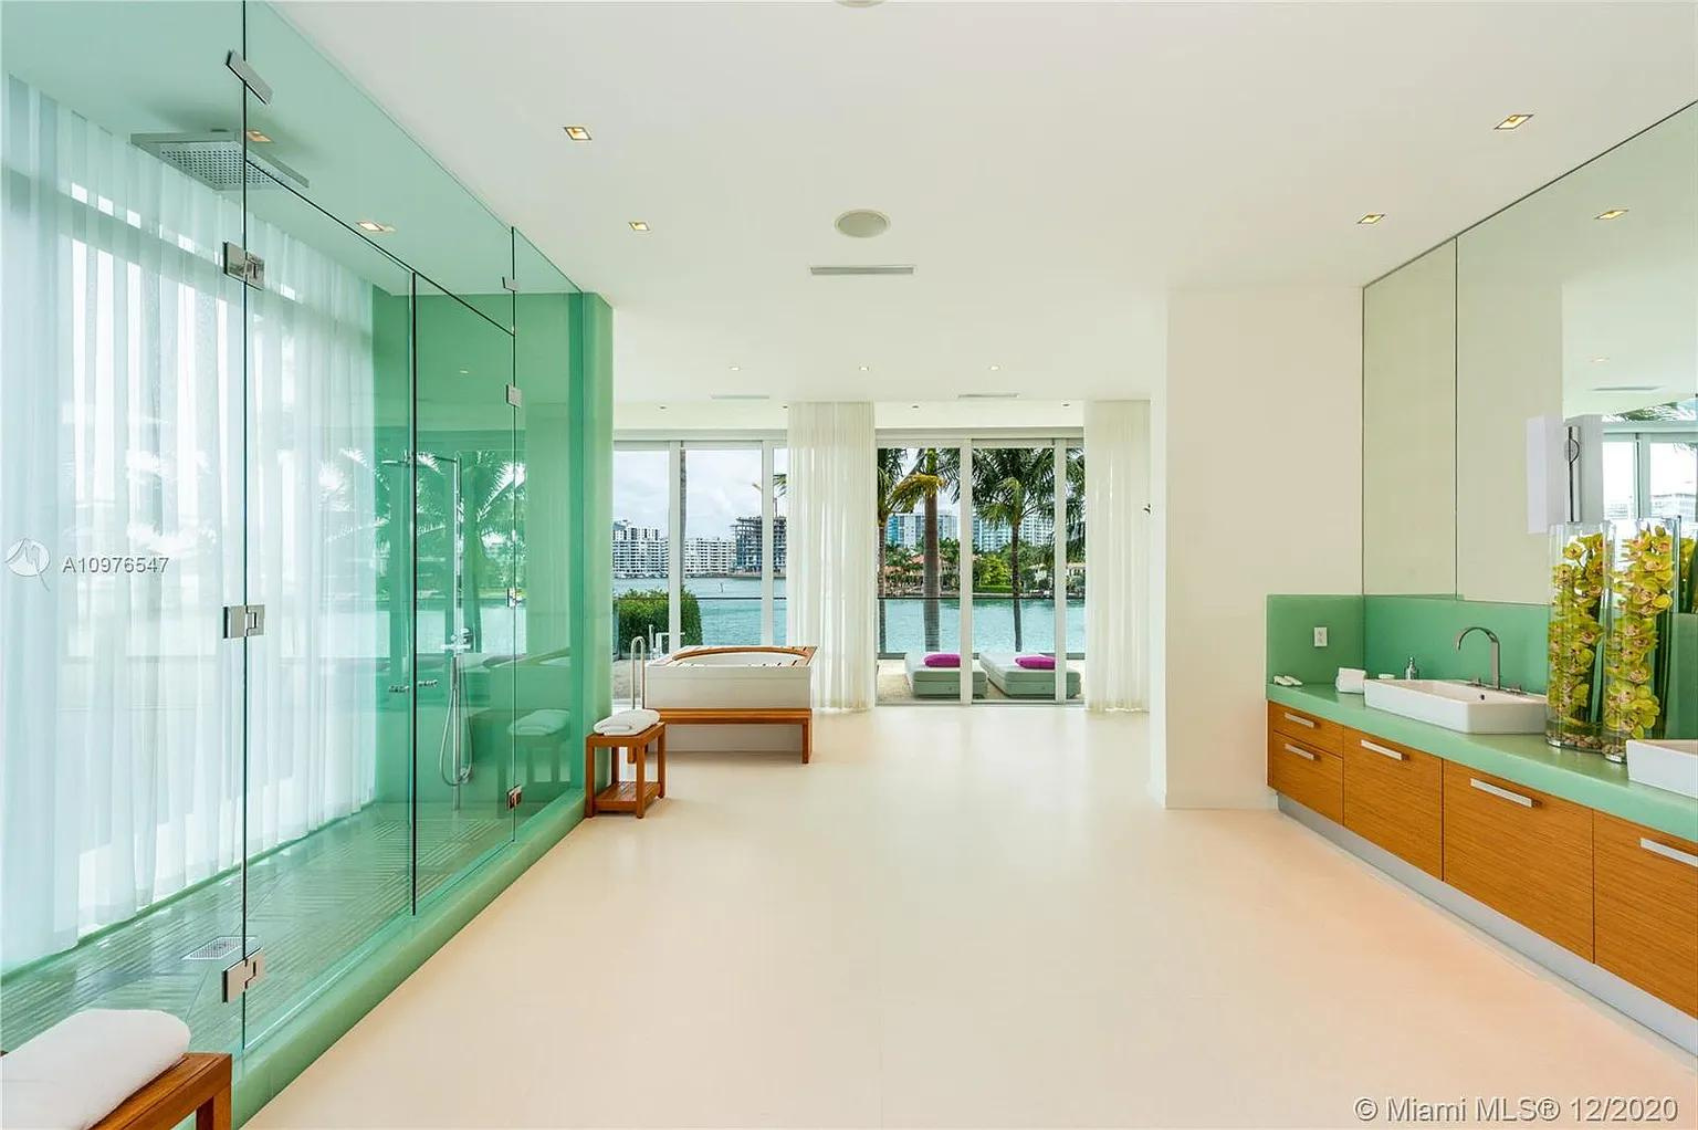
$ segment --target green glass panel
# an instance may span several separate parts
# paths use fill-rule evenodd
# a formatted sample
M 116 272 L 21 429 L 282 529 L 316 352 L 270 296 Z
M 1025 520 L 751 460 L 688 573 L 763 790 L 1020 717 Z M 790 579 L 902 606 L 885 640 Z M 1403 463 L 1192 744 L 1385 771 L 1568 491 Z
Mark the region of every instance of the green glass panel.
M 514 436 L 514 409 L 506 395 L 513 371 L 513 336 L 474 308 L 415 275 L 414 320 L 415 399 L 414 514 L 415 589 L 414 750 L 416 840 L 415 905 L 511 838 L 515 821 L 506 799 L 512 785 L 513 713 L 510 689 L 504 694 L 495 674 L 521 647 L 509 601 L 514 561 L 513 497 L 518 480 Z
M 522 599 L 516 608 L 516 635 L 524 644 L 495 672 L 500 693 L 512 702 L 516 782 L 523 788 L 518 818 L 525 820 L 561 794 L 582 787 L 582 739 L 587 727 L 574 689 L 581 676 L 572 651 L 574 573 L 569 501 L 573 494 L 572 307 L 577 288 L 523 236 L 514 235 L 516 281 L 515 382 L 523 397 L 516 414 L 515 459 L 520 479 L 514 494 L 515 543 L 520 547 L 515 584 Z
M 501 283 L 512 272 L 509 229 L 270 5 L 255 3 L 247 5 L 246 57 L 276 93 L 269 104 L 250 106 L 247 127 L 258 135 L 249 146 L 255 157 L 298 178 L 297 190 L 348 225 L 374 225 L 378 230 L 361 229 L 370 239 L 431 280 L 431 286 L 463 297 L 503 328 L 512 326 L 512 296 Z

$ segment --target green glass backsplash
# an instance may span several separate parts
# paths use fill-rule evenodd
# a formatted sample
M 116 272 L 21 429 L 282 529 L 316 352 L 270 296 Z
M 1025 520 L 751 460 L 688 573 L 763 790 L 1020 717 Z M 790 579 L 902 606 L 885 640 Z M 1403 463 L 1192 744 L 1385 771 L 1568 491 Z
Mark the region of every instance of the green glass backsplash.
M 1477 632 L 1466 640 L 1460 653 L 1455 646 L 1456 635 L 1467 626 L 1480 625 L 1496 633 L 1500 640 L 1502 680 L 1541 693 L 1547 685 L 1546 637 L 1549 613 L 1544 605 L 1471 601 L 1447 597 L 1403 596 L 1368 596 L 1364 598 L 1366 658 L 1370 676 L 1391 672 L 1401 676 L 1411 655 L 1424 678 L 1465 679 L 1489 674 L 1489 642 Z
M 1339 667 L 1362 667 L 1364 654 L 1364 599 L 1359 595 L 1300 595 L 1274 594 L 1267 597 L 1267 677 L 1285 673 L 1308 683 L 1333 683 Z M 1314 647 L 1314 628 L 1325 627 L 1329 635 L 1326 648 Z

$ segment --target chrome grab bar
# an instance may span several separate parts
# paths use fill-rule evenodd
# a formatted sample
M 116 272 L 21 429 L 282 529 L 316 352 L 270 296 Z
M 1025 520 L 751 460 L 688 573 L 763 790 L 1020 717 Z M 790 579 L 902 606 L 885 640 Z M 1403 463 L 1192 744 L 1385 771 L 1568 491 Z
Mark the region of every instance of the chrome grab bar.
M 648 652 L 648 643 L 644 636 L 633 636 L 629 644 L 631 668 L 631 710 L 640 709 L 646 702 L 646 671 Z

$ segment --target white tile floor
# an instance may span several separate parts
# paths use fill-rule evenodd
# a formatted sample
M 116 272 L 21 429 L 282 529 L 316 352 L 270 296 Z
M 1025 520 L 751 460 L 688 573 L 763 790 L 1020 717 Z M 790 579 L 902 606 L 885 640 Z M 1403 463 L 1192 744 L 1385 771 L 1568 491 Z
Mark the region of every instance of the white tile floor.
M 1698 1116 L 1698 1067 L 1690 1057 L 1519 959 L 1275 812 L 1162 812 L 1145 797 L 1144 719 L 1059 711 L 933 708 L 821 718 L 813 766 L 769 756 L 698 755 L 673 759 L 670 798 L 643 820 L 597 817 L 573 833 L 260 1114 L 254 1127 L 768 1126 L 1355 1125 L 1354 1101 L 1392 1097 L 1674 1095 L 1686 1127 Z

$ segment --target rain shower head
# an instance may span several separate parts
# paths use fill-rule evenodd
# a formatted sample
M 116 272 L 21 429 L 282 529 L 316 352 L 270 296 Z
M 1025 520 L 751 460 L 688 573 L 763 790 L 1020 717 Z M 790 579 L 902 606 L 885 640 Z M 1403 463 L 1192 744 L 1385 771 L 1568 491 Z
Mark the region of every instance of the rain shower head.
M 201 133 L 161 133 L 132 135 L 131 143 L 217 191 L 232 191 L 242 187 L 243 167 L 247 169 L 247 188 L 258 189 L 285 187 L 301 193 L 309 186 L 306 178 L 276 159 L 245 148 L 238 134 L 227 130 L 213 130 Z

